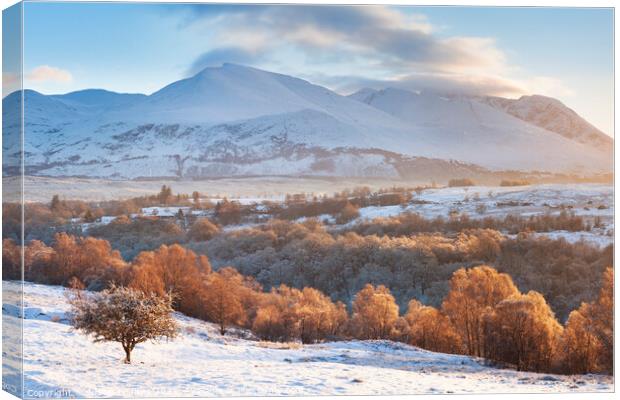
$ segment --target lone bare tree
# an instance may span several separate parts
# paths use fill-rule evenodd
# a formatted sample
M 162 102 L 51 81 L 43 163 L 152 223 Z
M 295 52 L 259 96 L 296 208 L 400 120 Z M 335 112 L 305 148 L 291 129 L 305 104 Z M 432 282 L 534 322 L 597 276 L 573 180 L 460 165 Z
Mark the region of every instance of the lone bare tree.
M 161 339 L 172 339 L 176 336 L 178 328 L 172 316 L 172 299 L 170 295 L 159 296 L 154 294 L 146 294 L 141 291 L 123 287 L 113 287 L 101 292 L 89 294 L 82 291 L 76 291 L 68 298 L 71 305 L 71 318 L 74 328 L 93 336 L 95 342 L 113 341 L 121 343 L 126 355 L 125 362 L 131 363 L 131 353 L 137 344 L 150 340 L 155 342 Z

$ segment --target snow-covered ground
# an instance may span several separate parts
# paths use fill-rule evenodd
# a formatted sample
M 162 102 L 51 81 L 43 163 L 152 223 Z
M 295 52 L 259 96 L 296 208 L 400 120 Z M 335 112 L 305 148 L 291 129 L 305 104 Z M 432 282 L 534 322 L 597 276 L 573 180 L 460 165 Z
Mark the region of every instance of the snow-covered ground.
M 447 217 L 451 210 L 463 214 L 467 214 L 472 218 L 482 218 L 488 216 L 501 217 L 511 214 L 525 216 L 549 213 L 555 214 L 560 213 L 562 209 L 573 212 L 578 215 L 604 218 L 613 220 L 613 186 L 598 184 L 549 184 L 547 185 L 533 185 L 513 187 L 485 186 L 460 187 L 428 189 L 424 190 L 418 195 L 414 194 L 413 203 L 405 208 L 399 206 L 377 207 L 367 207 L 360 210 L 361 218 L 372 218 L 397 215 L 405 211 L 416 212 L 428 218 L 433 218 L 439 216 Z M 479 209 L 480 204 L 484 206 L 484 210 Z
M 182 334 L 172 342 L 139 344 L 133 354 L 133 365 L 123 364 L 121 346 L 113 342 L 94 344 L 85 336 L 72 330 L 65 317 L 67 307 L 62 288 L 26 283 L 24 287 L 24 389 L 26 397 L 82 397 L 225 396 L 336 395 L 341 394 L 358 395 L 438 393 L 607 392 L 614 391 L 613 378 L 599 375 L 563 376 L 502 370 L 484 366 L 480 360 L 469 357 L 436 353 L 389 341 L 353 341 L 310 345 L 270 343 L 219 335 L 214 325 L 177 314 Z M 7 336 L 7 332 L 15 332 L 21 320 L 17 309 L 9 304 L 3 304 L 3 317 L 5 326 L 3 339 L 8 350 L 18 345 L 16 337 Z M 10 351 L 5 357 L 8 367 L 3 369 L 3 383 L 9 385 L 18 383 L 17 362 Z M 17 295 L 21 287 L 20 283 L 4 281 L 5 299 Z
M 406 206 L 366 207 L 360 209 L 360 217 L 349 225 L 361 220 L 371 220 L 375 218 L 396 216 L 404 212 L 417 213 L 427 218 L 443 217 L 447 218 L 451 212 L 466 214 L 471 218 L 497 217 L 502 218 L 508 215 L 527 216 L 548 214 L 557 215 L 563 210 L 582 216 L 591 224 L 596 216 L 601 219 L 602 227 L 582 232 L 558 231 L 538 234 L 557 239 L 561 237 L 570 242 L 582 240 L 602 246 L 613 244 L 614 220 L 613 186 L 598 184 L 551 184 L 547 185 L 533 185 L 514 187 L 481 186 L 428 189 L 413 197 L 413 203 Z

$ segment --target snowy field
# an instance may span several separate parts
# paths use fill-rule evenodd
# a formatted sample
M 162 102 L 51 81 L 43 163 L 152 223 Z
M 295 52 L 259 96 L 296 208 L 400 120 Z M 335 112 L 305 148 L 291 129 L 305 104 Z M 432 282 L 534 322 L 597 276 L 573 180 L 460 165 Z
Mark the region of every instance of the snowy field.
M 556 215 L 563 211 L 572 212 L 585 218 L 586 222 L 592 223 L 596 217 L 600 218 L 602 227 L 582 232 L 557 231 L 537 234 L 549 236 L 554 239 L 563 238 L 572 243 L 582 240 L 602 246 L 613 244 L 614 238 L 614 219 L 613 186 L 596 184 L 556 185 L 532 185 L 516 187 L 503 187 L 481 186 L 429 189 L 413 197 L 413 203 L 406 206 L 368 207 L 360 209 L 360 220 L 371 220 L 375 218 L 395 216 L 405 212 L 417 213 L 427 218 L 448 217 L 451 213 L 466 214 L 471 218 L 495 217 L 500 218 L 510 215 L 528 216 L 549 214 Z M 347 225 L 355 224 L 355 220 Z
M 319 178 L 267 177 L 209 179 L 193 181 L 187 180 L 160 179 L 151 181 L 112 180 L 98 179 L 76 178 L 62 178 L 28 176 L 24 178 L 25 201 L 49 201 L 54 194 L 59 194 L 61 198 L 92 201 L 123 199 L 140 196 L 157 194 L 163 185 L 171 186 L 175 193 L 190 193 L 197 191 L 217 198 L 226 196 L 230 199 L 241 199 L 274 200 L 283 199 L 287 193 L 313 193 L 317 195 L 325 194 L 329 195 L 343 190 L 361 186 L 367 186 L 374 190 L 385 187 L 408 185 L 420 185 L 425 182 L 402 181 L 383 178 Z M 15 184 L 16 178 L 3 179 L 5 185 Z M 4 201 L 17 201 L 7 197 Z
M 405 211 L 416 212 L 428 218 L 433 218 L 439 216 L 447 217 L 451 211 L 467 214 L 472 218 L 481 218 L 489 216 L 502 217 L 511 214 L 525 216 L 549 213 L 556 214 L 564 210 L 573 212 L 578 215 L 589 216 L 593 217 L 598 216 L 607 220 L 613 220 L 613 186 L 596 184 L 563 185 L 557 184 L 533 185 L 515 187 L 481 186 L 427 189 L 413 196 L 413 203 L 404 208 L 400 206 L 376 207 L 367 207 L 360 210 L 362 218 L 370 219 L 380 217 L 397 215 Z M 480 209 L 481 204 L 485 209 Z
M 330 395 L 375 395 L 435 393 L 479 393 L 610 392 L 614 390 L 612 377 L 598 375 L 568 376 L 530 373 L 496 369 L 484 366 L 481 361 L 470 357 L 435 353 L 388 341 L 365 341 L 339 342 L 311 345 L 271 343 L 220 335 L 214 325 L 176 314 L 182 333 L 174 342 L 138 345 L 133 354 L 133 365 L 122 364 L 122 348 L 116 343 L 94 344 L 81 334 L 72 331 L 65 317 L 67 307 L 62 288 L 27 283 L 24 287 L 24 353 L 25 393 L 27 397 L 76 397 L 233 396 Z M 17 309 L 9 304 L 3 304 L 3 322 L 14 331 L 21 320 Z M 5 384 L 18 383 L 17 360 L 8 355 L 9 368 L 3 370 Z M 4 281 L 4 295 L 15 295 L 21 287 L 18 283 Z M 18 345 L 13 337 L 7 337 L 5 328 L 3 340 L 13 353 Z

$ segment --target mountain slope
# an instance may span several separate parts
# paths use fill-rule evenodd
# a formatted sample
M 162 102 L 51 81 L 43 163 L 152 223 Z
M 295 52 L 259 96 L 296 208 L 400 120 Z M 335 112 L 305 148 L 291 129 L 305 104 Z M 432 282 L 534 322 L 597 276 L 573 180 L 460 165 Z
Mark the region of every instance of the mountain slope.
M 580 162 L 582 168 L 592 165 L 605 165 L 611 169 L 611 152 L 609 148 L 601 148 L 560 136 L 538 126 L 508 114 L 474 98 L 464 97 L 445 97 L 432 93 L 419 93 L 393 88 L 381 90 L 364 89 L 349 96 L 351 98 L 379 109 L 409 123 L 411 127 L 415 127 L 425 131 L 436 143 L 455 147 L 450 150 L 456 159 L 476 162 L 474 158 L 470 158 L 467 154 L 477 156 L 481 164 L 495 168 L 509 168 L 521 170 L 534 166 L 538 169 L 546 170 L 544 162 L 549 161 L 557 166 L 561 164 L 577 166 Z
M 113 93 L 101 90 L 88 90 L 61 95 L 47 96 L 27 90 L 24 108 L 26 167 L 27 174 L 54 176 L 83 176 L 121 179 L 147 177 L 213 177 L 251 175 L 383 176 L 388 177 L 410 176 L 419 158 L 436 160 L 437 168 L 449 167 L 450 162 L 457 161 L 475 169 L 564 172 L 586 174 L 611 171 L 611 152 L 605 148 L 595 148 L 541 128 L 482 102 L 469 98 L 447 98 L 395 89 L 376 91 L 369 90 L 347 97 L 301 79 L 233 64 L 207 68 L 194 76 L 171 84 L 149 96 Z M 15 124 L 6 125 L 5 137 L 18 134 L 19 109 L 14 94 L 4 98 L 5 116 L 13 117 Z M 3 163 L 11 164 L 15 151 Z
M 23 350 L 24 389 L 41 397 L 54 397 L 62 387 L 63 397 L 177 397 L 331 395 L 383 395 L 437 393 L 577 392 L 609 392 L 614 390 L 613 377 L 592 375 L 559 376 L 497 369 L 483 365 L 482 361 L 471 357 L 436 353 L 392 341 L 347 341 L 308 345 L 259 342 L 243 331 L 220 336 L 215 325 L 176 313 L 175 318 L 180 326 L 180 335 L 174 341 L 138 344 L 132 355 L 133 364 L 127 365 L 121 361 L 123 353 L 118 343 L 92 343 L 91 339 L 73 330 L 68 324 L 66 313 L 68 307 L 63 288 L 34 284 L 3 281 L 5 292 L 3 310 L 5 364 L 2 381 L 9 387 L 20 383 L 20 362 L 13 356 Z M 24 319 L 18 318 L 19 311 L 10 301 L 21 297 L 23 291 Z M 7 332 L 18 332 L 23 322 L 23 342 Z
M 608 150 L 613 147 L 613 140 L 582 118 L 575 112 L 556 99 L 538 95 L 523 96 L 518 99 L 507 99 L 496 97 L 486 97 L 479 99 L 483 102 L 508 113 L 520 119 L 578 142 Z

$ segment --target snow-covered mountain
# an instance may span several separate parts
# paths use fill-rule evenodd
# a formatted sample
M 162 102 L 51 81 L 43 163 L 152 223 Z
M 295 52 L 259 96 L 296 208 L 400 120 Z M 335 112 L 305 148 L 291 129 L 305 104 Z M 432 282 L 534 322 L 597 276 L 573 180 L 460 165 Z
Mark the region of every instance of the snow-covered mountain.
M 466 98 L 448 98 L 393 89 L 380 91 L 364 90 L 347 97 L 301 79 L 233 64 L 225 64 L 220 67 L 206 69 L 190 78 L 175 82 L 150 95 L 121 94 L 99 90 L 87 90 L 61 95 L 44 95 L 30 90 L 24 91 L 24 111 L 26 172 L 33 175 L 102 177 L 119 179 L 153 177 L 213 177 L 259 175 L 397 177 L 411 176 L 424 164 L 425 170 L 460 171 L 464 174 L 488 170 L 506 170 L 587 173 L 611 171 L 612 159 L 611 147 L 594 146 L 541 127 L 488 104 L 486 100 Z M 17 162 L 19 142 L 15 140 L 20 126 L 20 93 L 14 93 L 3 99 L 5 168 Z

